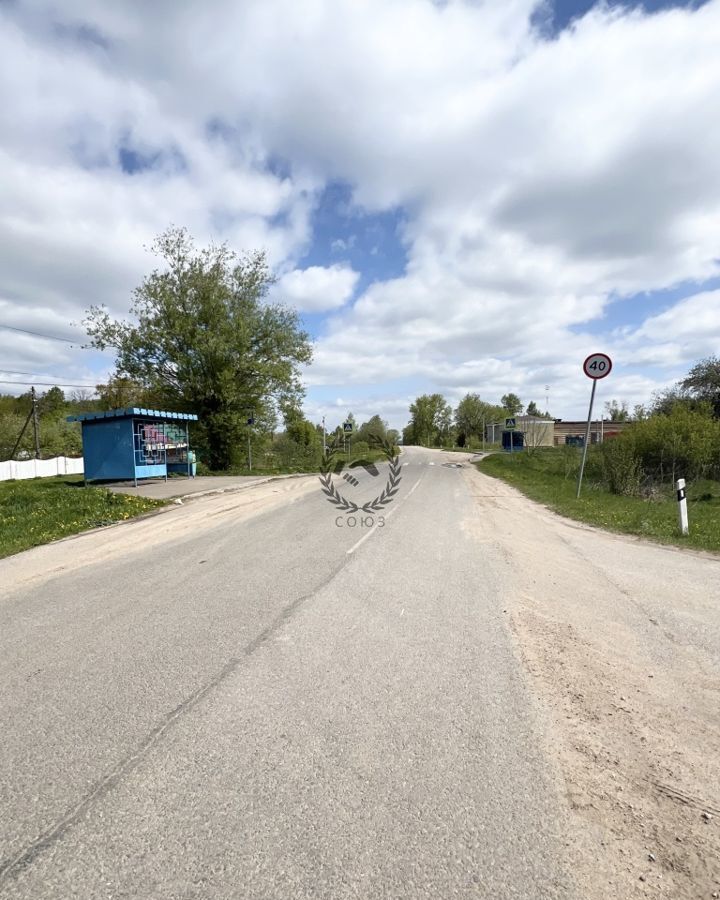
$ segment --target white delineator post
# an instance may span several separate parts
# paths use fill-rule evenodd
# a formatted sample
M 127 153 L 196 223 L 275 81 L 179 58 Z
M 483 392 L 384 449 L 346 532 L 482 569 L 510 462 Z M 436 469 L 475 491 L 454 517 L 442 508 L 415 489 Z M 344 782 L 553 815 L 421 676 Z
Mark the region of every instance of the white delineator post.
M 686 484 L 685 479 L 680 479 L 676 480 L 676 485 L 678 505 L 679 526 L 682 535 L 687 535 L 689 532 L 687 506 L 687 502 L 685 488 Z

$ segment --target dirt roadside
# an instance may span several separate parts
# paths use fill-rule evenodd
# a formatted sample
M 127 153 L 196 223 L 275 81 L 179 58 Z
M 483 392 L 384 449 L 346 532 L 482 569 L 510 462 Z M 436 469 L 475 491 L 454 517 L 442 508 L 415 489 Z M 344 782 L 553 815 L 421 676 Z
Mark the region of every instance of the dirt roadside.
M 505 559 L 507 592 L 504 605 L 547 741 L 547 755 L 557 765 L 572 824 L 576 875 L 588 900 L 633 900 L 646 897 L 691 900 L 720 897 L 720 559 L 640 542 L 573 523 L 532 502 L 507 485 L 466 466 L 464 473 L 479 513 L 468 526 L 479 543 L 492 543 Z

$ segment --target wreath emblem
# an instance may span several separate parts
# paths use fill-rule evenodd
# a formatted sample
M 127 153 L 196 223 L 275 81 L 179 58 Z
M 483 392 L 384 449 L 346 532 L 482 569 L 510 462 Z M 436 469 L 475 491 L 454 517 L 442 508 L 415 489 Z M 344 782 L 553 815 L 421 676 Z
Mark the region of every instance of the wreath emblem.
M 385 439 L 376 438 L 374 443 L 381 448 L 385 457 L 389 463 L 388 479 L 382 492 L 377 496 L 364 504 L 360 505 L 342 495 L 337 489 L 332 480 L 332 474 L 340 474 L 345 465 L 345 460 L 337 460 L 338 447 L 334 445 L 329 446 L 322 459 L 320 480 L 323 490 L 329 502 L 342 511 L 348 513 L 354 513 L 362 511 L 368 513 L 379 512 L 392 501 L 399 489 L 399 484 L 401 480 L 401 465 L 395 447 Z M 374 468 L 371 463 L 361 460 L 354 461 L 352 466 L 362 465 L 370 471 Z

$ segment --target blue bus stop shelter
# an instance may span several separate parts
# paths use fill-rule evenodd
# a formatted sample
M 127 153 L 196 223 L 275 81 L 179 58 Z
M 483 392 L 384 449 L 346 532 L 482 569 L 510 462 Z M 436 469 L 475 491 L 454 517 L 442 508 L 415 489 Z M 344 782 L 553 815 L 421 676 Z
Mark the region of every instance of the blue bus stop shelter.
M 104 412 L 90 413 L 67 417 L 67 421 L 81 421 L 85 482 L 98 481 L 133 480 L 136 486 L 138 479 L 163 477 L 167 479 L 169 473 L 183 473 L 191 477 L 195 475 L 195 461 L 189 445 L 189 421 L 197 421 L 197 415 L 193 414 L 136 408 L 127 408 Z

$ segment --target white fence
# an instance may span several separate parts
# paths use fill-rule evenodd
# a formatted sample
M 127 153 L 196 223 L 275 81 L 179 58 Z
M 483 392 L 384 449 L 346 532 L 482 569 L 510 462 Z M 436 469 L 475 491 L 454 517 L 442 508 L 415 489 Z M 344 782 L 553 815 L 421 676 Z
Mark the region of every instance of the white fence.
M 27 479 L 39 477 L 47 477 L 60 475 L 83 474 L 83 458 L 70 458 L 61 456 L 50 459 L 42 460 L 35 459 L 19 461 L 14 460 L 0 461 L 0 481 L 15 479 Z

